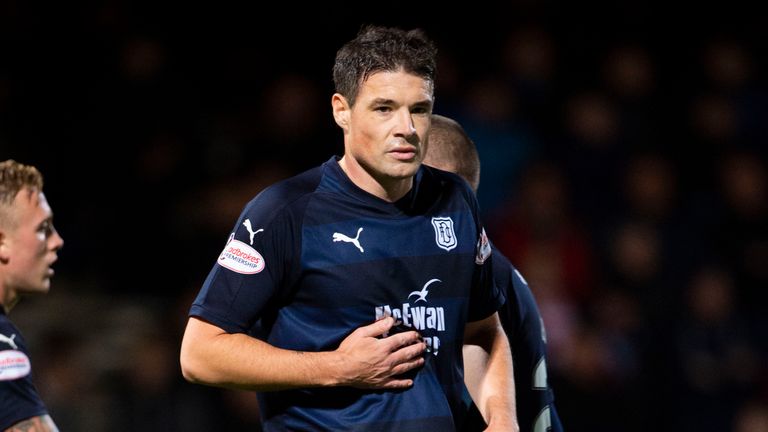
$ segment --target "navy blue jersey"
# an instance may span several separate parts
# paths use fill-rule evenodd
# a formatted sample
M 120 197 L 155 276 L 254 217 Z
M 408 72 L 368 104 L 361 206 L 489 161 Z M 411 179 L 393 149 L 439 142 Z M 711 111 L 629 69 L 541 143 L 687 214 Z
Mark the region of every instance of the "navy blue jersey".
M 272 345 L 286 349 L 317 352 L 334 350 L 354 330 L 390 314 L 398 323 L 420 331 L 430 351 L 411 388 L 397 391 L 372 391 L 343 387 L 305 389 L 259 393 L 265 430 L 454 430 L 456 416 L 462 416 L 461 399 L 463 384 L 462 344 L 465 322 L 487 318 L 499 308 L 505 299 L 492 283 L 490 248 L 478 218 L 477 203 L 471 190 L 459 177 L 424 166 L 417 172 L 411 192 L 395 203 L 386 202 L 358 188 L 342 171 L 335 157 L 323 165 L 266 189 L 248 204 L 189 312 L 229 332 L 248 332 L 258 320 L 260 334 Z
M 532 293 L 526 281 L 515 267 L 494 246 L 492 255 L 493 259 L 494 282 L 505 295 L 507 302 L 499 311 L 501 322 L 509 341 L 513 358 L 518 422 L 521 432 L 562 432 L 563 428 L 555 408 L 553 390 L 548 386 L 546 360 L 546 338 L 543 321 Z M 462 427 L 463 431 L 480 431 L 485 429 L 486 425 L 476 406 L 468 399 L 470 404 L 469 413 Z
M 20 421 L 34 417 L 48 414 L 46 409 L 32 381 L 31 366 L 25 342 L 17 328 L 11 323 L 0 307 L 0 430 L 4 430 Z
M 528 284 L 519 272 L 495 247 L 492 258 L 498 268 L 494 269 L 494 279 L 501 288 L 506 287 L 507 304 L 499 311 L 501 322 L 508 336 L 513 356 L 518 420 L 521 431 L 547 431 L 558 432 L 563 430 L 555 408 L 553 392 L 548 384 L 546 360 L 546 338 L 543 320 Z

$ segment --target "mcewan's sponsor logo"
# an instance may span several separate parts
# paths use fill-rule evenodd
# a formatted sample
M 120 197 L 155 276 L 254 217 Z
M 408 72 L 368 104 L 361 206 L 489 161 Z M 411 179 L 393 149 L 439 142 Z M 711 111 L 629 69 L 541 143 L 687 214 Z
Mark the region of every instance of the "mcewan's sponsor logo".
M 440 340 L 438 335 L 429 335 L 429 333 L 437 333 L 445 331 L 445 315 L 444 308 L 439 306 L 435 307 L 427 305 L 427 297 L 430 285 L 441 282 L 439 279 L 431 279 L 418 291 L 414 291 L 409 294 L 408 299 L 416 297 L 413 304 L 406 302 L 398 306 L 385 305 L 375 307 L 375 316 L 377 320 L 387 316 L 391 316 L 395 318 L 395 326 L 402 325 L 412 328 L 420 332 L 426 343 L 428 351 L 437 356 L 440 345 Z
M 231 239 L 219 256 L 218 262 L 221 266 L 241 274 L 253 274 L 261 272 L 265 267 L 265 263 L 263 257 L 253 248 L 245 243 L 235 239 Z

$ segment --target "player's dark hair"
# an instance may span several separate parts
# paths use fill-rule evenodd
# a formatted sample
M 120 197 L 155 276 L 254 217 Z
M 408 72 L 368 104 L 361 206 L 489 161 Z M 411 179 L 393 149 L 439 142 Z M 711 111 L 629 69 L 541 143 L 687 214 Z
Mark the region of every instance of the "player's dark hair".
M 434 85 L 436 70 L 436 56 L 437 50 L 432 42 L 420 28 L 408 31 L 396 28 L 369 25 L 363 27 L 355 38 L 344 45 L 337 51 L 333 72 L 333 76 L 336 92 L 345 97 L 350 105 L 354 105 L 360 86 L 368 77 L 377 72 L 388 71 L 393 72 L 402 68 L 405 72 L 419 76 L 430 82 Z

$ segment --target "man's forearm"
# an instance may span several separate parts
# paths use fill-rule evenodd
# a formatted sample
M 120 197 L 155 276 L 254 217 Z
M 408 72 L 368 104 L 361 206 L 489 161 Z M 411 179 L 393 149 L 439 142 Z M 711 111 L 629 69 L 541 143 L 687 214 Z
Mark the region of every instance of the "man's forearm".
M 192 382 L 223 387 L 264 391 L 280 390 L 292 388 L 327 386 L 337 385 L 339 381 L 335 371 L 338 356 L 328 352 L 304 352 L 280 349 L 245 334 L 229 334 L 214 326 L 192 317 L 188 323 L 181 349 L 181 366 L 185 378 Z
M 490 428 L 496 423 L 507 425 L 514 423 L 516 426 L 517 422 L 515 399 L 515 392 L 512 360 L 510 353 L 510 349 L 507 338 L 503 331 L 498 331 L 488 358 L 487 370 L 484 378 L 481 382 L 481 396 L 483 400 L 480 401 L 481 412 L 483 413 Z
M 411 331 L 383 337 L 392 327 L 394 319 L 390 317 L 356 329 L 342 341 L 336 350 L 323 352 L 305 352 L 282 349 L 244 334 L 230 334 L 216 326 L 196 318 L 189 319 L 182 343 L 180 358 L 183 376 L 191 382 L 224 387 L 262 391 L 267 391 L 326 386 L 346 386 L 381 389 L 403 389 L 411 386 L 414 380 L 402 376 L 405 372 L 423 365 L 426 346 L 417 332 Z
M 508 340 L 498 321 L 498 317 L 495 315 L 485 320 L 468 325 L 464 352 L 467 353 L 466 378 L 467 384 L 474 401 L 489 426 L 489 430 L 517 430 L 517 421 L 515 401 L 514 380 L 512 359 Z

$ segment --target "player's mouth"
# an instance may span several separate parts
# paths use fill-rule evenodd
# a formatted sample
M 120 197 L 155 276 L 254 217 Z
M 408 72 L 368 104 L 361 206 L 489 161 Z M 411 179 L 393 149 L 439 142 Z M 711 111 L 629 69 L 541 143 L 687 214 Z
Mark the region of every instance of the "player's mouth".
M 58 260 L 58 256 L 54 256 L 52 260 L 48 263 L 47 274 L 48 277 L 52 277 L 53 276 L 55 272 L 53 268 L 52 267 L 54 263 Z
M 414 159 L 417 155 L 417 151 L 415 147 L 409 146 L 405 146 L 399 147 L 388 152 L 394 158 L 401 161 L 409 161 Z

